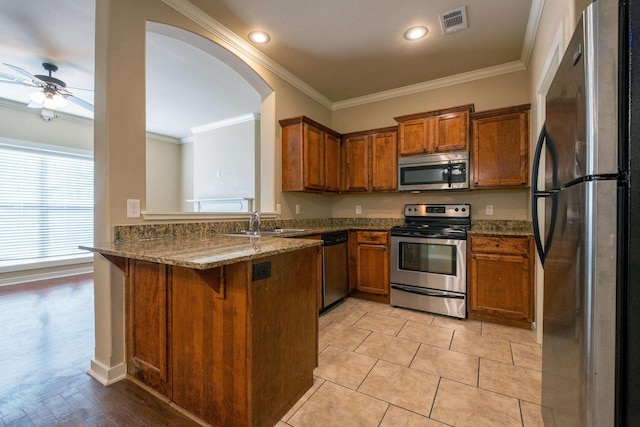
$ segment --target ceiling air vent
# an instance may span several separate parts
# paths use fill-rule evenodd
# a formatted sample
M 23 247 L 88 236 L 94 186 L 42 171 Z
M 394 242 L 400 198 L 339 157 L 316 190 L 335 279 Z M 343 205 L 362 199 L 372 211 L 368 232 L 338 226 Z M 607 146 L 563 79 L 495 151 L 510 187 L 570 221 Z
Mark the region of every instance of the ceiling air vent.
M 454 32 L 465 29 L 467 28 L 466 7 L 463 7 L 449 11 L 439 15 L 439 17 L 443 32 L 444 35 Z

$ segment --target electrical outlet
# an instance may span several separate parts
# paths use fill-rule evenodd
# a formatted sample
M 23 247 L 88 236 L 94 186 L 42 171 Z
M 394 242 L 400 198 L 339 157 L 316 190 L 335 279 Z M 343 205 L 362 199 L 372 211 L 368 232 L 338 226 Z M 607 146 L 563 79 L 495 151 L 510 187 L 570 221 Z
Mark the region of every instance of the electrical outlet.
M 281 204 L 277 204 L 276 207 L 276 212 L 277 214 L 281 214 Z
M 271 277 L 271 262 L 267 261 L 262 263 L 252 265 L 252 281 L 256 281 L 265 279 Z
M 493 205 L 486 205 L 485 211 L 486 215 L 493 215 Z
M 362 212 L 361 206 L 356 204 L 355 209 L 356 214 L 361 214 Z
M 138 199 L 127 199 L 127 218 L 140 218 L 140 200 Z
M 300 214 L 301 212 L 301 206 L 299 205 L 295 205 L 295 212 L 296 214 Z

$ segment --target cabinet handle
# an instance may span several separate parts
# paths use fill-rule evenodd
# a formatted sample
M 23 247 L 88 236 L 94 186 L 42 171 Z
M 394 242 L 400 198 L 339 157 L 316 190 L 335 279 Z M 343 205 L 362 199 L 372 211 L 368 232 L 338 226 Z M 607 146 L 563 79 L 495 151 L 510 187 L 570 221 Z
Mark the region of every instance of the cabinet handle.
M 500 245 L 501 244 L 497 243 L 496 242 L 495 247 L 499 248 L 497 247 L 500 247 Z

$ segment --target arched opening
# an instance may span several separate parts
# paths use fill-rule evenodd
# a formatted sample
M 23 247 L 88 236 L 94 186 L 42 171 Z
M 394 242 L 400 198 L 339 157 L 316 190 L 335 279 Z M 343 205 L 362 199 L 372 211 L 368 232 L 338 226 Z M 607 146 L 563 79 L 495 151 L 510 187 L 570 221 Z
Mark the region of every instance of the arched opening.
M 147 213 L 183 213 L 202 217 L 245 213 L 255 210 L 273 212 L 275 196 L 275 131 L 274 92 L 251 67 L 223 47 L 201 36 L 177 27 L 147 21 L 146 58 L 146 120 L 147 124 L 146 175 Z

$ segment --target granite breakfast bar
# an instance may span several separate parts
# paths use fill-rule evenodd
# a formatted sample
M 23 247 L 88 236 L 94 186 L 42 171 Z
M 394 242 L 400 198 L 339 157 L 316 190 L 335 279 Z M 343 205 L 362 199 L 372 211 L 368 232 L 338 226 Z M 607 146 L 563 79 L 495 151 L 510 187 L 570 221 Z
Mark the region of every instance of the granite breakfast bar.
M 317 283 L 321 262 L 320 241 L 299 238 L 247 237 L 207 234 L 160 239 L 119 241 L 84 248 L 101 254 L 124 272 L 125 288 L 127 375 L 155 390 L 181 408 L 212 425 L 236 426 L 273 426 L 313 384 L 313 368 L 317 365 Z

